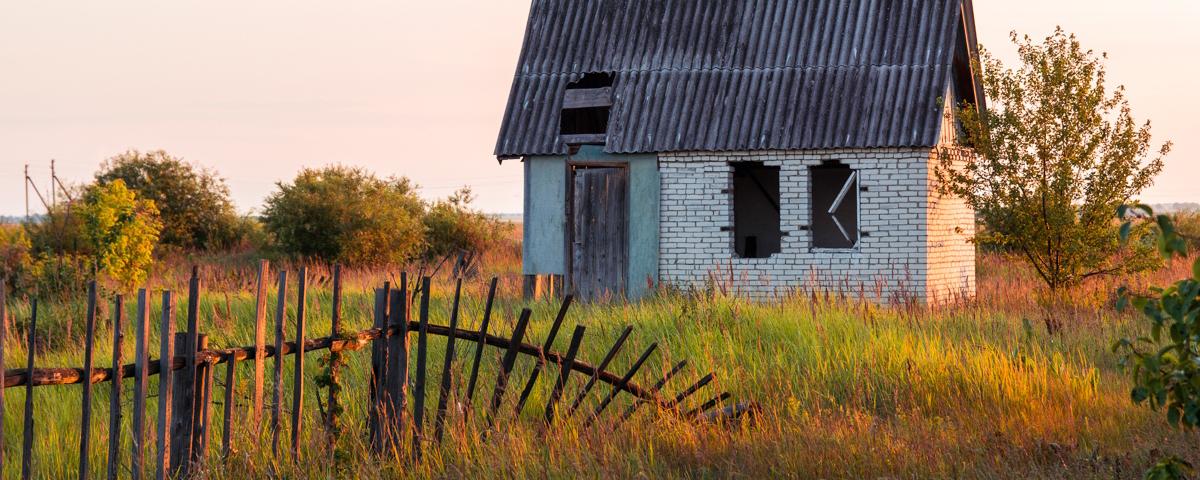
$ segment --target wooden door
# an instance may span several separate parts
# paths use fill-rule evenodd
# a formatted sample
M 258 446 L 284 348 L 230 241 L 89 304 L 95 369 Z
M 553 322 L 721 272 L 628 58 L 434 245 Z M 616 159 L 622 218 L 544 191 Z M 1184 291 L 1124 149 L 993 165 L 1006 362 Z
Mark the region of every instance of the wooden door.
M 628 196 L 627 170 L 622 167 L 584 167 L 578 166 L 573 168 L 572 219 L 572 236 L 570 252 L 570 286 L 577 299 L 586 301 L 624 295 L 628 268 L 627 252 Z

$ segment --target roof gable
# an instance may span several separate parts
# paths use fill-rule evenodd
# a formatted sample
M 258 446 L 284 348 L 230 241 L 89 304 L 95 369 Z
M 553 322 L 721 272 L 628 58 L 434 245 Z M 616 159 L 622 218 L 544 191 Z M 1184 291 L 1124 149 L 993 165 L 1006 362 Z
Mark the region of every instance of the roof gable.
M 523 46 L 496 149 L 499 157 L 566 153 L 568 147 L 559 137 L 559 117 L 566 86 L 589 72 L 613 73 L 612 100 L 605 151 L 618 153 L 707 150 L 813 149 L 826 148 L 924 146 L 937 144 L 942 97 L 952 76 L 954 53 L 965 43 L 975 50 L 969 0 L 636 0 L 533 0 Z

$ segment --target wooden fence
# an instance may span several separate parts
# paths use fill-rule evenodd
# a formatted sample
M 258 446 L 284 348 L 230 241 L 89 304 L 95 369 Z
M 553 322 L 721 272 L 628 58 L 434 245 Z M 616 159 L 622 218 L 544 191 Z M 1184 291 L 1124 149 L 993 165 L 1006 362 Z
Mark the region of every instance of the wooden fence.
M 723 393 L 685 412 L 683 402 L 713 381 L 710 373 L 669 399 L 659 395 L 663 387 L 687 365 L 682 360 L 649 389 L 632 380 L 658 347 L 651 343 L 622 376 L 607 369 L 626 343 L 633 328 L 627 326 L 597 366 L 576 358 L 587 331 L 583 324 L 575 327 L 566 353 L 550 350 L 572 302 L 566 295 L 542 346 L 524 341 L 532 310 L 523 309 L 509 338 L 488 333 L 497 281 L 491 280 L 478 331 L 459 329 L 461 279 L 457 283 L 448 325 L 429 324 L 430 278 L 411 283 L 403 273 L 396 287 L 386 283 L 375 291 L 372 329 L 342 332 L 341 268 L 333 269 L 333 298 L 330 336 L 309 339 L 306 329 L 307 271 L 299 269 L 294 337 L 285 339 L 288 271 L 279 271 L 273 344 L 267 344 L 267 261 L 260 262 L 256 293 L 254 346 L 209 349 L 207 335 L 202 334 L 198 309 L 201 287 L 195 267 L 188 284 L 187 332 L 174 333 L 176 297 L 169 291 L 161 292 L 161 318 L 150 319 L 150 294 L 144 288 L 137 293 L 136 313 L 130 324 L 135 343 L 134 359 L 127 365 L 122 357 L 124 297 L 113 297 L 113 367 L 100 369 L 93 365 L 98 297 L 95 282 L 88 285 L 83 368 L 38 368 L 34 363 L 37 299 L 30 300 L 26 368 L 5 370 L 4 341 L 0 343 L 0 426 L 5 418 L 4 390 L 25 387 L 21 478 L 37 477 L 32 461 L 35 441 L 33 387 L 81 384 L 79 478 L 88 479 L 90 469 L 92 399 L 94 386 L 108 381 L 111 389 L 109 432 L 119 432 L 122 424 L 122 381 L 132 382 L 132 447 L 127 470 L 135 480 L 153 470 L 157 479 L 185 478 L 207 460 L 214 395 L 214 375 L 224 375 L 221 459 L 230 455 L 236 390 L 235 369 L 248 359 L 253 361 L 251 421 L 258 426 L 270 407 L 269 428 L 273 455 L 279 459 L 284 425 L 283 363 L 292 354 L 294 378 L 290 401 L 290 436 L 286 451 L 292 462 L 300 458 L 302 425 L 305 353 L 324 349 L 336 355 L 370 346 L 367 434 L 373 452 L 398 451 L 403 442 L 411 441 L 410 454 L 419 461 L 424 442 L 442 442 L 452 393 L 453 363 L 461 341 L 475 344 L 464 405 L 472 406 L 485 347 L 503 350 L 491 396 L 483 412 L 488 430 L 494 428 L 519 355 L 535 359 L 534 369 L 517 398 L 515 420 L 519 417 L 542 372 L 552 365 L 557 372 L 541 421 L 552 425 L 557 415 L 574 415 L 598 383 L 610 387 L 584 422 L 590 426 L 623 391 L 634 398 L 617 421 L 625 421 L 643 404 L 690 417 L 740 414 L 746 409 L 739 405 L 716 410 L 730 395 Z M 431 440 L 425 436 L 427 348 L 430 335 L 446 338 Z M 338 388 L 329 388 L 321 428 L 337 432 Z M 107 478 L 116 478 L 124 461 L 116 434 L 109 435 Z M 560 410 L 559 404 L 574 371 L 588 379 L 567 408 Z M 159 375 L 157 412 L 146 411 L 148 376 Z M 0 279 L 0 339 L 8 337 L 4 283 Z M 152 320 L 161 331 L 156 358 L 151 358 L 148 342 Z M 271 400 L 266 401 L 266 360 L 274 358 Z M 337 384 L 342 362 L 331 361 L 328 373 L 331 384 Z M 156 415 L 158 428 L 147 437 L 147 415 Z M 4 438 L 0 435 L 0 472 L 4 465 Z M 416 353 L 410 356 L 410 337 L 416 337 Z M 407 420 L 412 439 L 401 438 Z M 418 303 L 416 319 L 409 314 L 413 302 Z M 157 446 L 147 458 L 148 444 Z M 460 415 L 470 416 L 469 406 Z

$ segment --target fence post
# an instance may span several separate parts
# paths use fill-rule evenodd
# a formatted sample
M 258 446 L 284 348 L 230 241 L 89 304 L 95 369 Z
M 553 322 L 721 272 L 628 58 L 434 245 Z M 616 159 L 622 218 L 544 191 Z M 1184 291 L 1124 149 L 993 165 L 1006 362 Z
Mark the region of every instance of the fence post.
M 421 281 L 421 295 L 419 311 L 418 337 L 417 342 L 416 376 L 413 387 L 414 392 L 413 423 L 413 457 L 419 459 L 421 455 L 421 447 L 425 409 L 424 405 L 426 385 L 426 372 L 427 338 L 429 315 L 429 303 L 430 277 L 424 277 Z
M 197 363 L 194 391 L 193 424 L 193 436 L 191 440 L 191 459 L 190 463 L 194 465 L 201 464 L 205 461 L 207 451 L 211 416 L 211 404 L 213 373 L 213 365 L 207 362 Z M 208 348 L 208 335 L 197 335 L 197 353 Z
M 34 425 L 33 378 L 35 353 L 36 349 L 35 342 L 38 304 L 35 297 L 31 302 L 31 316 L 28 334 L 26 382 L 24 409 L 23 436 L 22 461 L 22 479 L 29 480 L 32 476 L 32 458 L 34 438 Z
M 135 345 L 132 434 L 131 471 L 131 478 L 138 480 L 143 479 L 144 469 L 146 402 L 146 396 L 148 384 L 148 366 L 149 362 L 148 345 L 149 323 L 149 300 L 147 290 L 143 288 L 138 292 L 136 317 L 133 324 L 135 340 Z
M 163 291 L 162 296 L 162 313 L 160 331 L 160 354 L 158 424 L 157 438 L 159 451 L 155 460 L 156 480 L 168 480 L 170 474 L 171 426 L 172 396 L 173 390 L 172 379 L 177 376 L 172 373 L 174 353 L 174 313 L 175 303 L 170 291 Z
M 85 315 L 85 336 L 84 369 L 86 377 L 83 382 L 82 407 L 80 422 L 81 427 L 79 473 L 79 479 L 86 480 L 90 475 L 89 455 L 90 449 L 90 429 L 91 425 L 93 386 L 92 379 L 96 306 L 97 296 L 96 283 L 93 279 L 88 285 L 87 309 Z M 0 312 L 2 312 L 4 299 L 0 292 Z M 4 337 L 0 334 L 0 344 Z M 2 471 L 2 462 L 0 462 L 0 471 Z M 0 372 L 3 368 L 0 361 Z M 0 444 L 0 452 L 4 445 Z
M 385 281 L 384 288 L 375 290 L 374 318 L 373 327 L 381 330 L 381 335 L 372 342 L 371 349 L 371 371 L 368 395 L 368 418 L 369 444 L 372 451 L 382 452 L 380 413 L 382 409 L 380 402 L 385 366 L 385 347 L 387 340 L 387 319 L 388 285 Z
M 387 340 L 385 381 L 384 386 L 383 416 L 384 424 L 382 428 L 388 448 L 399 449 L 403 423 L 402 418 L 407 405 L 408 359 L 408 300 L 407 275 L 402 272 L 400 289 L 391 291 L 390 305 L 388 311 L 389 328 L 396 327 L 399 331 Z
M 443 438 L 445 421 L 451 389 L 453 385 L 453 372 L 452 368 L 455 356 L 455 339 L 456 335 L 462 283 L 461 277 L 456 282 L 453 304 L 448 325 L 448 332 L 439 392 L 439 397 L 435 422 L 435 440 L 440 444 Z
M 119 448 L 121 417 L 121 383 L 123 371 L 122 366 L 122 341 L 123 337 L 122 328 L 124 321 L 124 304 L 122 295 L 116 295 L 115 302 L 115 308 L 112 325 L 113 333 L 113 351 L 110 406 L 109 441 L 107 476 L 108 480 L 116 480 L 118 475 L 120 456 Z
M 572 336 L 568 350 L 562 364 L 559 365 L 559 375 L 555 383 L 551 394 L 546 406 L 544 416 L 545 424 L 552 425 L 556 412 L 557 404 L 561 397 L 574 365 L 575 359 L 586 330 L 584 326 L 576 326 Z
M 299 272 L 298 285 L 298 297 L 296 323 L 296 349 L 294 363 L 294 371 L 292 417 L 293 430 L 292 435 L 292 457 L 294 462 L 298 463 L 300 452 L 300 439 L 302 431 L 302 411 L 304 362 L 305 342 L 305 320 L 307 267 L 301 267 Z
M 487 429 L 489 430 L 494 426 L 497 412 L 501 405 L 511 372 L 513 368 L 532 312 L 527 308 L 522 310 L 514 329 L 505 354 L 502 359 L 488 412 Z
M 5 374 L 4 349 L 4 345 L 7 335 L 6 286 L 3 278 L 0 278 L 0 429 L 4 424 L 4 380 Z M 5 444 L 4 435 L 0 435 L 0 473 L 3 473 L 4 461 L 4 454 Z
M 495 296 L 498 278 L 493 277 L 490 282 L 483 317 L 479 326 L 479 330 L 477 340 L 477 345 L 472 364 L 471 372 L 469 377 L 465 404 L 466 402 L 467 407 L 464 411 L 464 424 L 472 409 L 473 400 L 479 368 L 486 343 L 485 339 L 487 335 L 493 303 Z
M 533 389 L 544 365 L 545 361 L 544 354 L 552 348 L 554 341 L 564 319 L 573 300 L 573 295 L 567 294 L 563 301 L 548 334 L 541 353 L 542 357 L 538 358 L 530 377 L 520 395 L 515 410 L 515 415 L 519 417 L 527 400 Z
M 329 351 L 329 377 L 326 428 L 328 433 L 329 447 L 332 452 L 339 431 L 338 416 L 340 408 L 338 391 L 339 387 L 339 364 L 343 353 Z M 335 341 L 341 337 L 341 265 L 334 265 L 333 272 L 331 326 L 331 338 Z
M 277 306 L 275 314 L 274 372 L 274 385 L 271 424 L 271 434 L 272 458 L 277 457 L 280 443 L 283 391 L 283 360 L 284 332 L 286 304 L 287 270 L 280 270 L 279 275 L 279 282 L 277 290 Z
M 172 377 L 172 404 L 170 410 L 172 416 L 169 452 L 170 456 L 170 477 L 186 478 L 188 471 L 188 461 L 191 457 L 192 422 L 195 403 L 195 377 L 186 374 L 190 369 L 186 366 Z M 186 358 L 192 358 L 187 352 L 194 350 L 191 344 L 191 336 L 188 332 L 174 333 L 174 345 L 177 355 Z

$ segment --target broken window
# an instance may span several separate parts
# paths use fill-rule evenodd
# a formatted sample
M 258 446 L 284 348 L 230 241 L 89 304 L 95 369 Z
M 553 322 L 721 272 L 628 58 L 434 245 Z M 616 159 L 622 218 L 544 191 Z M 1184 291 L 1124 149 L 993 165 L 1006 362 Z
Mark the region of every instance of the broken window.
M 859 238 L 858 211 L 858 172 L 845 165 L 835 162 L 810 168 L 811 187 L 812 223 L 811 228 L 814 248 L 852 248 L 856 246 Z
M 560 133 L 565 143 L 571 144 L 592 143 L 604 143 L 609 119 L 609 112 L 612 102 L 612 75 L 608 73 L 587 73 L 578 80 L 569 84 L 564 92 L 563 105 L 560 120 Z
M 742 258 L 765 258 L 781 251 L 779 166 L 765 166 L 760 162 L 738 162 L 733 164 L 733 188 L 734 246 L 736 254 Z

